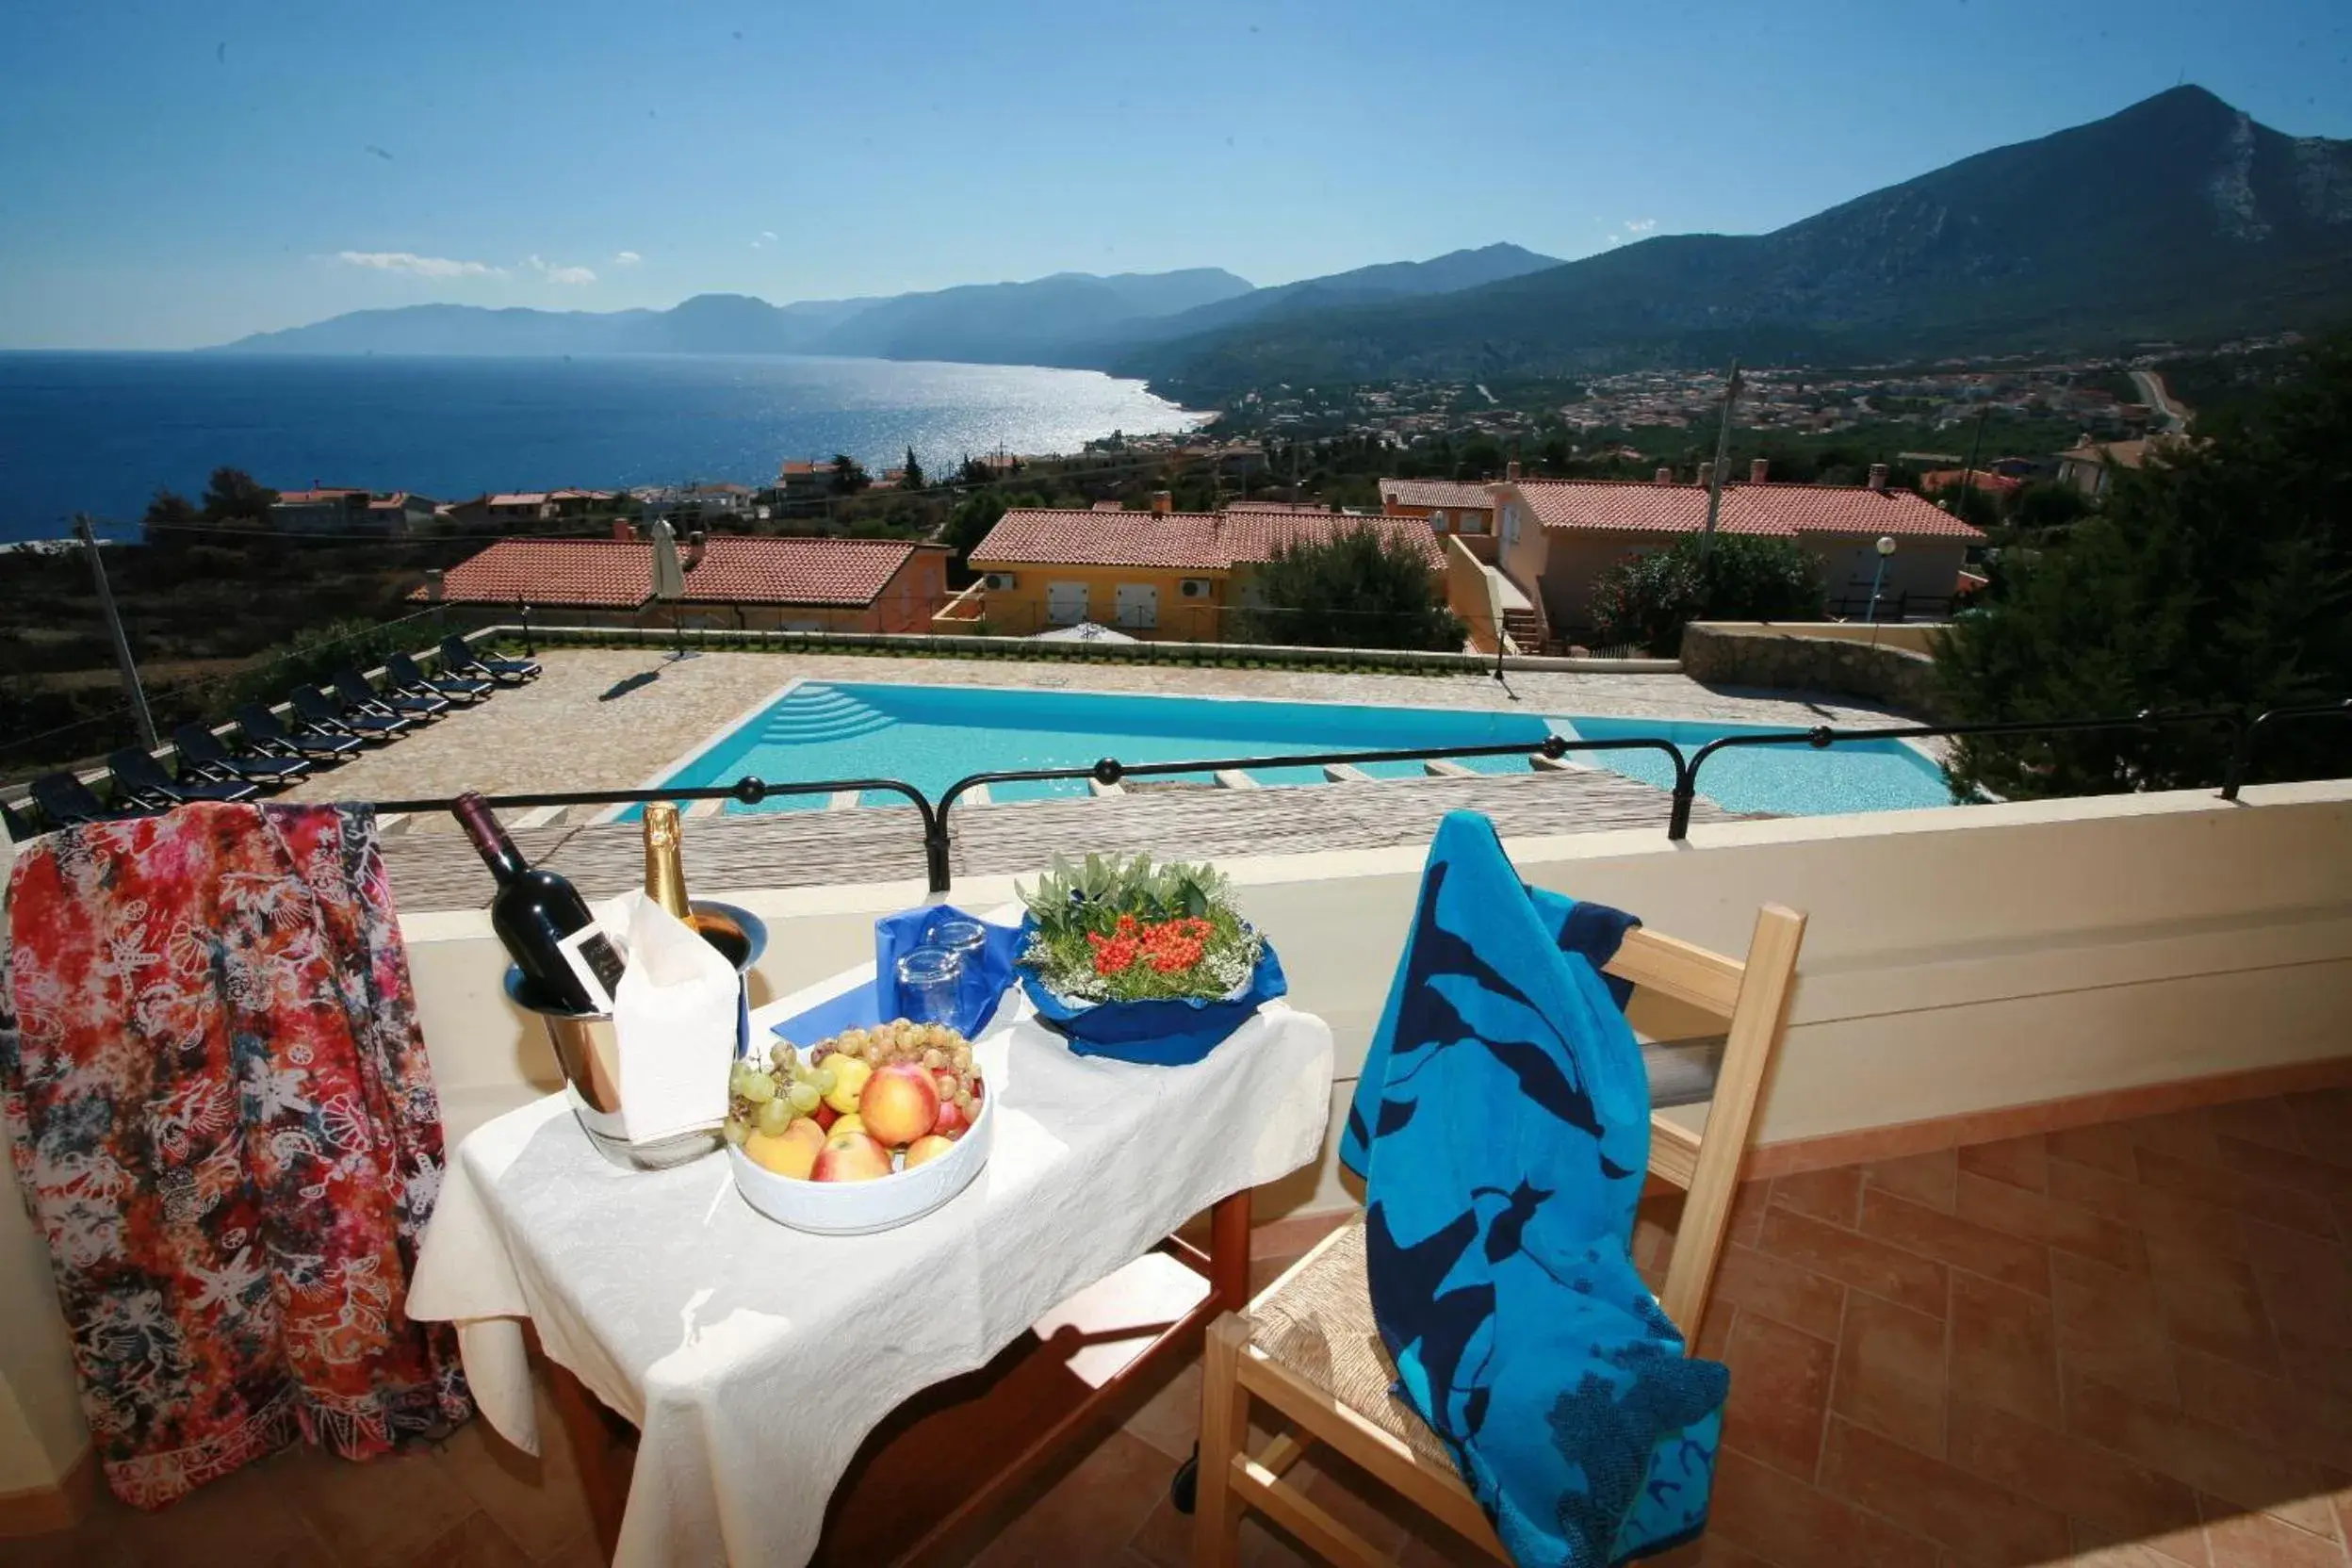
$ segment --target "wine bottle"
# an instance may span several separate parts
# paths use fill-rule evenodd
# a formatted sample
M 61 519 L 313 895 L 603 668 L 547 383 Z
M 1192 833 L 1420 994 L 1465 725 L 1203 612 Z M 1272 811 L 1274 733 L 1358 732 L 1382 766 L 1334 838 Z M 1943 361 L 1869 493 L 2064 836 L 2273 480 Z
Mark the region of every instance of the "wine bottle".
M 696 912 L 687 892 L 682 865 L 682 832 L 679 813 L 674 803 L 655 802 L 645 806 L 642 822 L 645 862 L 645 895 L 734 959 L 747 941 L 740 926 L 728 918 L 709 910 Z
M 499 885 L 490 906 L 493 929 L 539 998 L 576 1014 L 609 1014 L 625 962 L 621 950 L 596 920 L 575 887 L 558 873 L 527 862 L 480 794 L 469 791 L 459 796 L 452 812 Z

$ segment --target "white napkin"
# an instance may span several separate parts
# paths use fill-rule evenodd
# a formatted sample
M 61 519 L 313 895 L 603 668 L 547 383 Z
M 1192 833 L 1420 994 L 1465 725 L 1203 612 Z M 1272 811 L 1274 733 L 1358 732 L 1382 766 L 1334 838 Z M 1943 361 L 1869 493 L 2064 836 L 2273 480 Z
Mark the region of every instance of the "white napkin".
M 726 1117 L 727 1074 L 737 1041 L 740 982 L 734 969 L 710 943 L 637 890 L 595 910 L 609 931 L 623 934 L 629 961 L 613 998 L 622 1122 L 629 1141 L 641 1144 L 718 1125 Z

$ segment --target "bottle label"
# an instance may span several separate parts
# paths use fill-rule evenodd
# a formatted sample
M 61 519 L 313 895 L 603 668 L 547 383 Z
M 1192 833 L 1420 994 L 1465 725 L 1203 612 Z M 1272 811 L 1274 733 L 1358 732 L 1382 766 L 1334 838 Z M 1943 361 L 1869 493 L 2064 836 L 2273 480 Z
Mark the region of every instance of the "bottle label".
M 622 955 L 601 926 L 593 921 L 558 940 L 557 945 L 570 970 L 585 991 L 596 1012 L 610 1015 L 615 1011 L 613 996 L 626 964 Z

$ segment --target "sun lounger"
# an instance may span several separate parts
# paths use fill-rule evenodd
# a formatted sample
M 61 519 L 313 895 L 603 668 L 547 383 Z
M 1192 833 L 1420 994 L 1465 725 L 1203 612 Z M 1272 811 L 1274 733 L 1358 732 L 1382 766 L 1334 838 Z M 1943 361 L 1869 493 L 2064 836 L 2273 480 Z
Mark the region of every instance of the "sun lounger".
M 262 703 L 249 703 L 238 708 L 237 715 L 240 730 L 249 746 L 265 756 L 329 761 L 337 760 L 362 750 L 364 743 L 358 737 L 345 732 L 321 729 L 302 720 L 289 727 Z
M 427 721 L 449 710 L 449 700 L 436 695 L 416 695 L 394 691 L 378 691 L 358 669 L 347 665 L 335 672 L 330 689 L 351 709 L 385 717 L 409 717 Z
M 385 667 L 388 681 L 399 690 L 415 694 L 436 696 L 452 701 L 473 704 L 490 695 L 495 689 L 495 681 L 483 677 L 448 675 L 436 677 L 427 675 L 407 653 L 395 653 L 387 658 Z
M 127 747 L 109 754 L 108 765 L 120 796 L 153 808 L 165 808 L 195 801 L 237 802 L 252 799 L 260 792 L 257 786 L 244 782 L 220 783 L 173 779 L 153 755 L 139 747 Z
M 535 661 L 482 653 L 459 637 L 452 635 L 444 639 L 440 645 L 444 669 L 451 674 L 479 673 L 486 675 L 501 684 L 518 685 L 542 674 L 540 664 Z
M 299 686 L 290 691 L 287 698 L 297 711 L 315 727 L 354 735 L 364 740 L 388 743 L 405 733 L 413 722 L 405 718 L 392 717 L 340 707 L 323 690 Z
M 183 776 L 189 775 L 218 782 L 243 781 L 268 788 L 281 787 L 309 775 L 315 764 L 305 759 L 233 753 L 212 729 L 200 722 L 191 722 L 175 727 L 172 740 L 180 758 Z

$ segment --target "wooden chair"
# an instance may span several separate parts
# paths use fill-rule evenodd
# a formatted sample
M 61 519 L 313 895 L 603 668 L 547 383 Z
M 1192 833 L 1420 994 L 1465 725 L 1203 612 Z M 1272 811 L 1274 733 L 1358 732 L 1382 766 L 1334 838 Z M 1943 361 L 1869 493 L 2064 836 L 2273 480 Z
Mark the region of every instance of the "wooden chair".
M 1230 1568 L 1236 1559 L 1241 1511 L 1258 1508 L 1326 1560 L 1350 1565 L 1381 1563 L 1385 1557 L 1282 1478 L 1313 1443 L 1325 1443 L 1500 1562 L 1510 1560 L 1436 1434 L 1391 1389 L 1395 1374 L 1378 1337 L 1364 1274 L 1362 1217 L 1332 1234 L 1256 1298 L 1247 1315 L 1225 1314 L 1208 1330 L 1196 1488 L 1195 1560 L 1199 1568 Z M 1711 1094 L 1703 1135 L 1653 1114 L 1650 1173 L 1688 1193 L 1659 1302 L 1688 1342 L 1694 1342 L 1718 1260 L 1761 1090 L 1781 1036 L 1805 917 L 1772 905 L 1759 912 L 1744 961 L 1640 929 L 1630 932 L 1607 970 L 1644 989 L 1725 1021 L 1725 1041 Z M 1246 1451 L 1251 1398 L 1266 1401 L 1297 1426 L 1254 1456 Z

